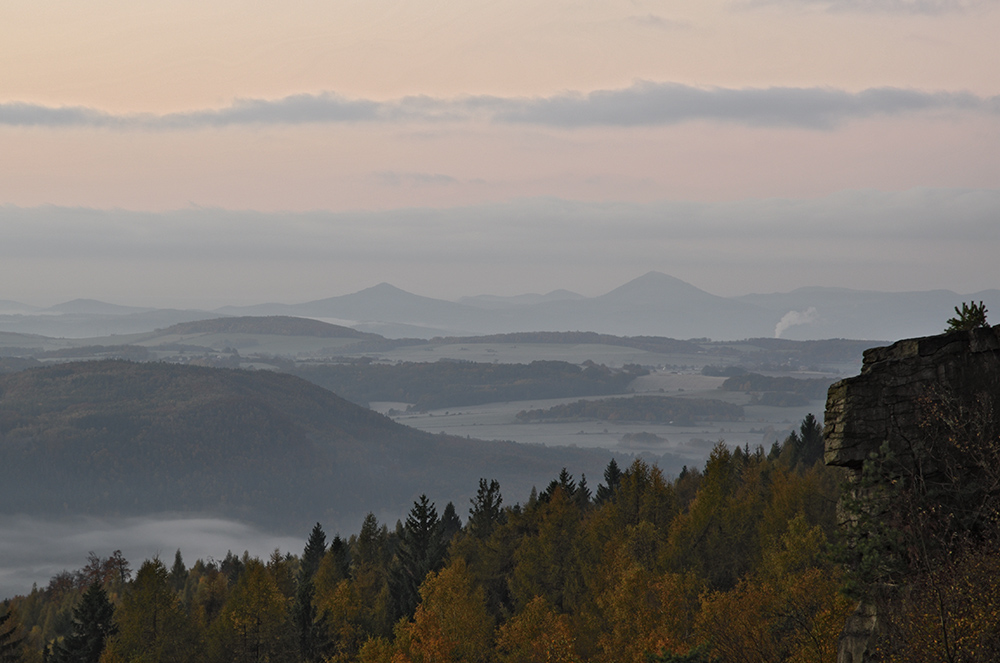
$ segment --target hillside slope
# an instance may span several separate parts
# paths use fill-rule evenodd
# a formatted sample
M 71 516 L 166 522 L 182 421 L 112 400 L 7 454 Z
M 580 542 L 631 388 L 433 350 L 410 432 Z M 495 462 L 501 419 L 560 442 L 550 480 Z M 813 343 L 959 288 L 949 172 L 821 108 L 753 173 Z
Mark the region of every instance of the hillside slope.
M 11 514 L 119 516 L 172 512 L 216 514 L 297 532 L 318 520 L 350 531 L 369 510 L 390 521 L 403 515 L 421 492 L 440 502 L 455 500 L 461 513 L 480 476 L 499 479 L 508 494 L 526 494 L 533 485 L 547 483 L 563 465 L 596 479 L 609 458 L 607 452 L 550 448 L 431 435 L 401 425 L 294 376 L 272 372 L 215 369 L 168 364 L 95 361 L 46 367 L 0 376 L 0 511 Z

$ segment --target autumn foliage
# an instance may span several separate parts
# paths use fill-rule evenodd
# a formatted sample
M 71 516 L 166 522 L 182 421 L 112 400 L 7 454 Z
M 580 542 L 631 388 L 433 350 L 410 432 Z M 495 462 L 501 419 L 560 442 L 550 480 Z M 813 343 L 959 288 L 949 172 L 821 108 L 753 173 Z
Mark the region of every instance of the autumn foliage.
M 837 636 L 852 605 L 841 595 L 842 573 L 827 553 L 835 533 L 836 482 L 821 464 L 807 466 L 776 450 L 731 449 L 720 441 L 702 470 L 687 469 L 674 479 L 640 460 L 620 469 L 613 460 L 596 492 L 566 471 L 519 504 L 504 504 L 497 482 L 482 480 L 464 527 L 450 504 L 441 513 L 422 495 L 408 517 L 391 529 L 370 514 L 357 534 L 328 542 L 320 526 L 315 527 L 301 556 L 276 551 L 268 561 L 230 554 L 220 562 L 199 560 L 188 569 L 178 552 L 171 570 L 159 560 L 144 561 L 133 578 L 110 574 L 104 579 L 116 624 L 100 661 L 202 661 L 223 663 L 302 661 L 389 663 L 473 662 L 478 663 L 646 663 L 650 661 L 831 661 Z M 39 661 L 68 637 L 72 610 L 85 588 L 82 583 L 38 589 L 10 602 L 21 620 L 23 660 Z M 953 579 L 955 602 L 991 568 L 971 557 Z M 969 612 L 964 632 L 980 632 L 989 615 Z

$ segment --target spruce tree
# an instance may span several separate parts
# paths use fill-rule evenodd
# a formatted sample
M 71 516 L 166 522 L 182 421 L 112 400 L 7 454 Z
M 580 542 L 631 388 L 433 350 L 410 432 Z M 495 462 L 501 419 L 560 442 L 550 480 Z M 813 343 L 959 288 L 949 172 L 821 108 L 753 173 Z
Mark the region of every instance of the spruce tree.
M 440 537 L 438 516 L 434 505 L 424 494 L 415 501 L 402 529 L 398 548 L 396 552 L 397 564 L 394 569 L 392 584 L 396 601 L 397 617 L 411 616 L 419 601 L 419 587 L 428 573 L 439 569 L 444 559 L 445 549 Z
M 447 548 L 454 535 L 460 531 L 462 527 L 462 522 L 457 514 L 453 502 L 448 502 L 438 524 L 438 531 L 437 535 L 442 548 Z
M 489 537 L 497 525 L 502 524 L 504 517 L 502 506 L 503 499 L 500 490 L 500 485 L 498 481 L 492 480 L 487 483 L 486 478 L 480 478 L 476 497 L 470 500 L 472 507 L 469 512 L 468 530 L 477 538 L 484 539 Z
M 312 578 L 318 569 L 326 550 L 326 536 L 319 522 L 317 522 L 311 532 L 303 553 L 301 564 L 301 576 L 302 580 L 307 580 Z
M 348 543 L 337 534 L 331 542 L 328 550 L 328 554 L 332 555 L 335 562 L 340 578 L 347 578 L 349 574 L 350 564 L 350 559 Z
M 14 613 L 9 609 L 2 615 L 0 615 L 0 663 L 6 663 L 21 660 L 18 651 L 23 638 L 16 637 L 17 624 L 11 621 Z
M 292 612 L 292 616 L 298 630 L 300 659 L 304 661 L 314 661 L 319 659 L 322 634 L 317 621 L 317 614 L 313 599 L 315 591 L 313 579 L 327 550 L 325 533 L 318 521 L 311 531 L 301 559 L 301 569 L 295 604 Z
M 813 465 L 823 456 L 824 450 L 824 444 L 822 431 L 822 427 L 812 413 L 808 413 L 803 420 L 800 426 L 800 432 L 801 448 L 800 461 L 804 466 L 809 467 Z
M 611 500 L 621 485 L 622 473 L 616 461 L 612 458 L 604 472 L 604 476 L 605 484 L 599 484 L 595 498 L 598 505 L 603 504 Z
M 591 492 L 588 487 L 585 474 L 581 474 L 581 479 L 576 488 L 573 498 L 579 508 L 583 509 L 589 506 L 591 502 Z
M 187 580 L 188 572 L 182 558 L 181 551 L 177 549 L 174 562 L 170 572 L 169 579 L 171 587 L 178 592 L 183 591 Z
M 114 608 L 102 586 L 96 582 L 91 584 L 74 610 L 72 632 L 62 643 L 54 643 L 48 660 L 52 663 L 98 663 L 108 638 L 118 631 L 113 620 Z

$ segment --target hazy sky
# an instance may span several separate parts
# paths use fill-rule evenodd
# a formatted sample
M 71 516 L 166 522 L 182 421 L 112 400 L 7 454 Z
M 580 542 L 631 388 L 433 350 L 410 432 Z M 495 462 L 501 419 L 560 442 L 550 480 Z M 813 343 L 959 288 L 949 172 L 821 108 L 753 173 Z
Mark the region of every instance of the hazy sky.
M 75 297 L 185 305 L 273 300 L 296 301 L 350 292 L 383 281 L 431 296 L 571 289 L 597 295 L 653 268 L 720 295 L 821 285 L 894 290 L 944 288 L 965 292 L 1000 286 L 1000 129 L 1000 0 L 577 0 L 478 2 L 443 0 L 134 1 L 7 0 L 0 7 L 0 264 L 0 298 L 47 304 Z

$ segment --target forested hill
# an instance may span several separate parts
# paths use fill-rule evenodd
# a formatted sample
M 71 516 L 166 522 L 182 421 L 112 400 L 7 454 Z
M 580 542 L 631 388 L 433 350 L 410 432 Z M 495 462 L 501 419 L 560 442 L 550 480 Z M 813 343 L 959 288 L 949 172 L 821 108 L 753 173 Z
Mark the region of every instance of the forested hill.
M 388 364 L 361 360 L 350 363 L 302 365 L 291 368 L 289 372 L 328 389 L 355 403 L 367 405 L 374 401 L 391 401 L 411 403 L 414 411 L 497 402 L 614 394 L 625 393 L 635 378 L 649 374 L 648 370 L 636 365 L 627 365 L 621 369 L 612 369 L 587 361 L 584 367 L 560 361 L 534 361 L 529 364 L 499 364 L 441 360 L 433 363 L 411 362 Z
M 211 319 L 180 323 L 159 331 L 157 335 L 169 334 L 232 333 L 258 334 L 328 338 L 352 338 L 362 340 L 382 340 L 382 337 L 376 334 L 361 332 L 351 328 L 306 318 L 287 316 L 241 316 Z
M 213 513 L 296 531 L 318 520 L 353 529 L 368 510 L 392 520 L 404 513 L 416 495 L 424 492 L 443 502 L 464 500 L 481 476 L 496 478 L 526 493 L 567 466 L 597 477 L 609 458 L 606 452 L 518 445 L 510 442 L 489 442 L 422 433 L 346 401 L 322 388 L 288 374 L 121 361 L 99 361 L 65 364 L 0 375 L 0 511 L 44 515 L 137 515 L 168 511 Z
M 593 332 L 553 332 L 537 331 L 535 332 L 521 332 L 465 337 L 438 337 L 431 339 L 431 342 L 474 343 L 522 343 L 545 344 L 600 344 L 635 348 L 652 352 L 697 354 L 703 351 L 702 347 L 693 342 L 664 337 L 650 336 L 618 336 Z

